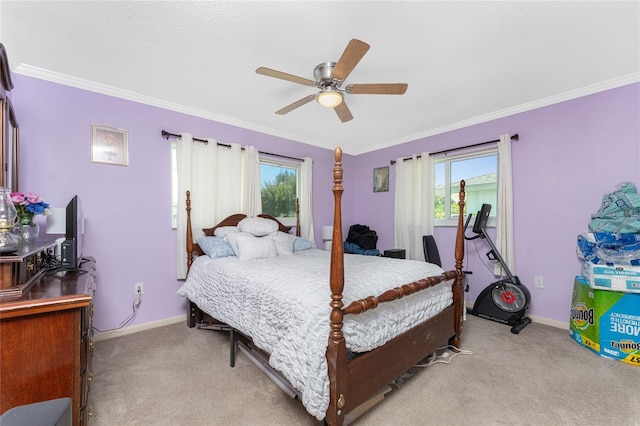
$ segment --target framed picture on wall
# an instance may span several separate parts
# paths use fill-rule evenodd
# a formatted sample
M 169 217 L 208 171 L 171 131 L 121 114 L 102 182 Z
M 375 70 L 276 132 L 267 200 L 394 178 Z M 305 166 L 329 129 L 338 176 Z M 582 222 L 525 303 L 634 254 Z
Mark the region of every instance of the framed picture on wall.
M 373 192 L 389 192 L 389 166 L 385 166 L 387 167 L 375 168 L 373 170 Z
M 91 162 L 125 166 L 129 166 L 128 151 L 128 130 L 93 124 L 92 125 L 91 156 Z

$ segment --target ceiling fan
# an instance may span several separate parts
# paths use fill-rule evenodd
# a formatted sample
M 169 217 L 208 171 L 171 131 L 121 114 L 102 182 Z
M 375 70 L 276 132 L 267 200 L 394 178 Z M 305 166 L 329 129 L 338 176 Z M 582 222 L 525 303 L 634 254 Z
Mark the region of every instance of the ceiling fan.
M 405 93 L 408 87 L 407 83 L 375 84 L 349 84 L 342 88 L 341 86 L 348 76 L 366 53 L 370 47 L 367 43 L 353 38 L 348 44 L 338 62 L 324 62 L 316 66 L 314 70 L 315 81 L 264 67 L 257 68 L 256 73 L 293 82 L 307 86 L 316 87 L 320 89 L 318 93 L 309 95 L 277 111 L 276 114 L 283 115 L 315 99 L 321 105 L 335 110 L 342 123 L 354 119 L 344 100 L 344 94 L 391 94 L 400 95 Z

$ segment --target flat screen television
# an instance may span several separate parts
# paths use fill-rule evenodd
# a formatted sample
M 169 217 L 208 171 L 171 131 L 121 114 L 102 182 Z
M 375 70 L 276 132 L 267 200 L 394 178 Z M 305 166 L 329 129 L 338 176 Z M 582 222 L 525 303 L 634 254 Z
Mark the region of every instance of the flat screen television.
M 483 204 L 477 214 L 476 219 L 474 223 L 473 230 L 474 233 L 479 234 L 486 228 L 487 222 L 490 214 L 491 206 L 490 204 Z
M 66 226 L 65 239 L 61 245 L 61 269 L 78 269 L 82 256 L 83 215 L 82 205 L 77 195 L 71 199 L 66 208 Z

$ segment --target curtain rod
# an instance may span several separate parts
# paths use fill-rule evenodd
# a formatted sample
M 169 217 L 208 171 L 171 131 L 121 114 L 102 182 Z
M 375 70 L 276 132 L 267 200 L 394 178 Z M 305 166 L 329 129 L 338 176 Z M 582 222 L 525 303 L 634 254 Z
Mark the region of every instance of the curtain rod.
M 275 154 L 267 152 L 259 151 L 260 155 L 261 154 L 278 157 L 302 162 L 305 160 L 298 158 L 279 154 Z M 161 134 L 163 138 L 168 139 L 172 137 L 174 138 L 181 139 L 181 135 L 172 133 L 162 130 Z M 203 143 L 208 144 L 208 140 L 199 138 L 193 137 L 193 141 L 199 142 Z M 217 145 L 229 148 L 231 147 L 231 145 L 218 142 L 217 141 Z
M 500 142 L 500 139 L 495 140 L 477 143 L 455 148 L 448 149 L 431 153 L 428 155 L 432 156 L 441 154 L 445 154 L 451 152 L 465 149 L 475 147 L 496 143 Z M 518 141 L 520 136 L 517 133 L 511 136 L 511 141 Z M 405 161 L 412 160 L 412 157 L 407 157 L 402 160 Z M 396 164 L 396 160 L 391 160 L 390 163 L 392 165 Z M 421 155 L 417 155 L 416 159 L 417 158 L 421 158 Z

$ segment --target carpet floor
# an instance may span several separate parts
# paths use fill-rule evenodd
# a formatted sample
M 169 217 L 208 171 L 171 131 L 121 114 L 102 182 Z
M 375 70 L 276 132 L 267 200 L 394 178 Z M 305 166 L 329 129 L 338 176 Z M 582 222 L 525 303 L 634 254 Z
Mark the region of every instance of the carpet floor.
M 450 358 L 450 363 L 436 363 L 423 368 L 387 395 L 385 399 L 353 423 L 357 425 L 582 425 L 640 425 L 640 368 L 597 356 L 571 340 L 568 331 L 536 323 L 529 325 L 518 335 L 510 334 L 510 327 L 468 315 L 464 325 L 461 348 L 474 353 Z M 229 339 L 225 332 L 190 329 L 181 323 L 96 342 L 90 396 L 93 413 L 91 426 L 132 425 L 318 425 L 318 421 L 307 413 L 299 400 L 291 399 L 243 355 L 239 354 L 234 368 L 229 367 Z

